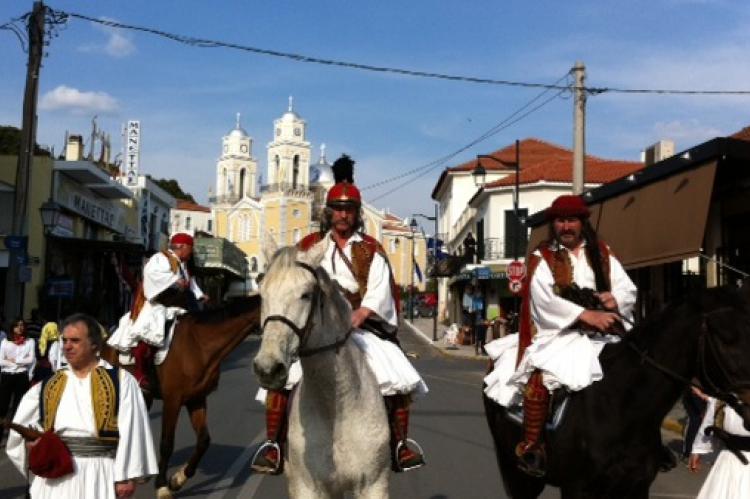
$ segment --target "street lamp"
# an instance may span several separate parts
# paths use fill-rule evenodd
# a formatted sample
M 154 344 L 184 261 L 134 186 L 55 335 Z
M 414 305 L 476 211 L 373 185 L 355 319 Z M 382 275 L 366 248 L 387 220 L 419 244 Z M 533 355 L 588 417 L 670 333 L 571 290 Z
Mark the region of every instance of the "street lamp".
M 410 235 L 411 243 L 411 272 L 409 292 L 408 294 L 409 298 L 409 318 L 410 322 L 413 322 L 414 316 L 413 311 L 414 307 L 413 292 L 414 288 L 415 258 L 415 239 L 414 232 L 418 225 L 416 220 L 413 216 L 409 225 L 411 237 Z
M 475 186 L 480 188 L 484 186 L 485 182 L 486 175 L 486 171 L 481 162 L 481 157 L 488 157 L 494 159 L 498 159 L 487 155 L 477 155 L 477 163 L 476 167 L 472 170 L 472 176 Z
M 428 216 L 420 213 L 412 214 L 412 222 L 414 223 L 417 216 L 421 217 L 427 220 L 434 221 L 434 229 L 432 253 L 433 259 L 433 268 L 437 265 L 438 255 L 437 251 L 438 231 L 438 207 L 436 203 L 435 208 L 435 212 L 434 216 Z M 434 277 L 435 281 L 435 290 L 438 301 L 436 302 L 435 309 L 433 316 L 433 341 L 437 341 L 437 318 L 439 307 L 439 296 L 437 282 L 437 277 Z
M 53 229 L 58 225 L 61 212 L 61 206 L 50 198 L 40 206 L 40 212 L 45 232 L 45 234 L 50 234 Z

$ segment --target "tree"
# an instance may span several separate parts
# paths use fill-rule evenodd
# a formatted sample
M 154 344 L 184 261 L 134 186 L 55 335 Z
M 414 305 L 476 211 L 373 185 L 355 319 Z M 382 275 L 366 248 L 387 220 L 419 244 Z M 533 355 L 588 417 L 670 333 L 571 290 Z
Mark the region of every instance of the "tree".
M 176 179 L 156 179 L 148 175 L 158 186 L 177 199 L 188 201 L 193 203 L 197 203 L 196 202 L 192 195 L 183 191 Z
M 11 126 L 0 126 L 0 155 L 5 155 L 18 156 L 20 151 L 21 131 L 19 128 Z M 35 155 L 40 156 L 48 156 L 50 155 L 49 151 L 42 149 L 37 143 L 35 146 Z

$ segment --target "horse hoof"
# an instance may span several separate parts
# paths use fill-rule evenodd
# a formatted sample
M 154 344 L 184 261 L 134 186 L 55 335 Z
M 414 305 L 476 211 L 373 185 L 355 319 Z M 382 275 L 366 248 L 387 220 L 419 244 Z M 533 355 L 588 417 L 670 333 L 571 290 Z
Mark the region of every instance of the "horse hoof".
M 185 467 L 183 466 L 170 478 L 169 483 L 169 489 L 172 491 L 179 491 L 184 485 L 187 482 L 188 478 L 185 472 Z
M 171 492 L 168 487 L 164 486 L 163 486 L 159 488 L 158 487 L 156 497 L 157 495 L 157 499 L 173 499 L 173 496 Z

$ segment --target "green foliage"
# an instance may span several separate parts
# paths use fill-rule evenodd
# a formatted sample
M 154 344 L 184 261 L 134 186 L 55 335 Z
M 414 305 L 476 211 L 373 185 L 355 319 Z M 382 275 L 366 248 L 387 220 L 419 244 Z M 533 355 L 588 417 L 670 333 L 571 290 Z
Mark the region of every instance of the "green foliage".
M 156 179 L 149 176 L 158 186 L 177 199 L 188 201 L 193 203 L 197 203 L 196 202 L 192 195 L 183 191 L 176 179 Z
M 21 131 L 19 128 L 11 126 L 0 126 L 0 155 L 8 155 L 19 156 L 21 137 Z M 35 147 L 35 155 L 42 156 L 49 156 L 49 152 L 41 148 L 40 148 L 38 144 Z

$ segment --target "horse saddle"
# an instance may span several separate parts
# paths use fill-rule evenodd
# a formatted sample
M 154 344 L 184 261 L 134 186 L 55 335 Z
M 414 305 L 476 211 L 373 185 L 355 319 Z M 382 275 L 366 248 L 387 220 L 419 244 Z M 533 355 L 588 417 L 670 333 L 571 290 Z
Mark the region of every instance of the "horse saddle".
M 550 408 L 548 411 L 547 419 L 545 427 L 548 432 L 553 432 L 560 426 L 565 416 L 571 393 L 567 390 L 562 388 L 552 392 L 550 399 Z M 519 402 L 510 406 L 506 411 L 506 416 L 509 421 L 521 427 L 523 426 L 523 407 L 522 400 L 519 399 Z

